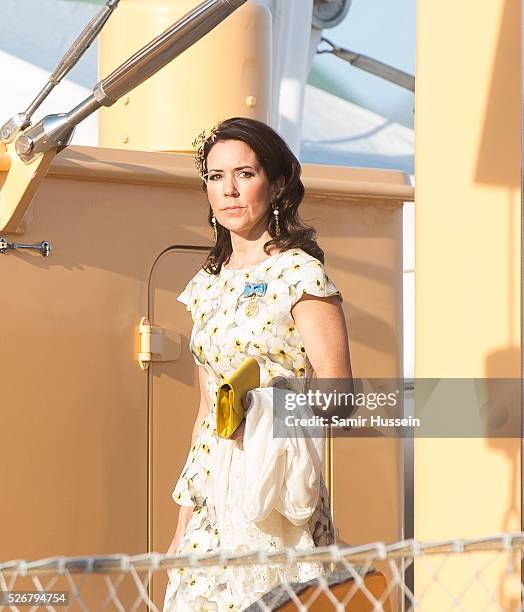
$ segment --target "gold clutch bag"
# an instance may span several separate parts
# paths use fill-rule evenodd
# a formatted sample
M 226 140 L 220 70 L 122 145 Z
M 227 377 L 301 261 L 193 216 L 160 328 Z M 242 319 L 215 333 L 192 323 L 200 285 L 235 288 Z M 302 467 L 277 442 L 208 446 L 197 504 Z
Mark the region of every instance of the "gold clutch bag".
M 227 377 L 222 384 L 218 387 L 216 401 L 216 430 L 218 435 L 223 438 L 230 438 L 242 421 L 244 417 L 244 409 L 242 405 L 242 397 L 250 390 L 260 386 L 260 368 L 258 362 L 252 357 L 247 357 L 234 372 Z

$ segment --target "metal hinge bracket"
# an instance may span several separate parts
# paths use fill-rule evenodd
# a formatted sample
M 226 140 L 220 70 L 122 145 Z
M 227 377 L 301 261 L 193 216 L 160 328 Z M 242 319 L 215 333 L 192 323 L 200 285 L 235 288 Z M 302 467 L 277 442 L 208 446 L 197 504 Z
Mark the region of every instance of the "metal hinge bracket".
M 144 370 L 148 369 L 151 362 L 164 362 L 177 360 L 180 356 L 181 352 L 181 337 L 179 333 L 174 332 L 151 325 L 147 317 L 142 317 L 139 325 L 140 349 L 138 356 L 140 367 Z

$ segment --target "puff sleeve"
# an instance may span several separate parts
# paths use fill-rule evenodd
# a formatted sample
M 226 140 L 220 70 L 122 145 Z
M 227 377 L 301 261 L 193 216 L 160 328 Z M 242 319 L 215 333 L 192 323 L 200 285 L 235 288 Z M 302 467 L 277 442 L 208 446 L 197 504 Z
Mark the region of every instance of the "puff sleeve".
M 342 295 L 333 282 L 328 276 L 322 263 L 317 259 L 308 255 L 292 262 L 288 276 L 291 302 L 291 306 L 298 302 L 303 295 L 307 294 L 318 297 L 326 297 L 334 295 L 339 295 L 341 303 L 343 299 Z
M 203 303 L 207 300 L 206 293 L 210 288 L 209 280 L 210 280 L 209 276 L 202 267 L 187 284 L 183 291 L 177 296 L 177 301 L 179 301 L 186 305 L 186 310 L 190 312 L 194 320 L 197 312 L 201 310 Z
M 195 283 L 196 276 L 189 281 L 184 289 L 177 298 L 177 300 L 186 305 L 186 310 L 191 311 L 192 302 L 193 298 L 193 291 Z

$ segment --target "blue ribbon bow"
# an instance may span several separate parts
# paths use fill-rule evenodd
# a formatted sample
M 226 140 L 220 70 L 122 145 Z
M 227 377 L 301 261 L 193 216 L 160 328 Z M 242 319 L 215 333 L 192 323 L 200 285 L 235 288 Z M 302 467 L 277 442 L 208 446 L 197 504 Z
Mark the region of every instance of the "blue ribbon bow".
M 258 283 L 246 283 L 242 296 L 243 297 L 248 298 L 254 295 L 258 297 L 262 297 L 266 293 L 267 287 L 267 282 L 260 282 Z

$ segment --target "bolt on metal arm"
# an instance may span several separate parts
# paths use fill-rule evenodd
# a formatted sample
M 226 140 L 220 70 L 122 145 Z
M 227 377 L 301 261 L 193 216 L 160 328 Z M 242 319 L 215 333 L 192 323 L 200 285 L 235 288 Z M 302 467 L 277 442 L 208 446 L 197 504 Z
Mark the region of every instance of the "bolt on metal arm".
M 78 62 L 96 38 L 113 12 L 117 7 L 120 0 L 107 0 L 106 4 L 90 21 L 63 57 L 46 84 L 24 112 L 15 115 L 0 128 L 0 140 L 5 143 L 12 142 L 20 132 L 31 125 L 31 119 L 34 113 L 51 92 L 71 70 Z
M 61 150 L 69 143 L 75 127 L 83 120 L 102 106 L 111 106 L 119 99 L 155 74 L 162 68 L 213 29 L 244 3 L 247 0 L 205 0 L 128 59 L 94 87 L 93 94 L 67 113 L 47 116 L 36 125 L 19 136 L 15 144 L 17 153 L 23 161 L 30 162 L 38 155 L 54 148 Z

